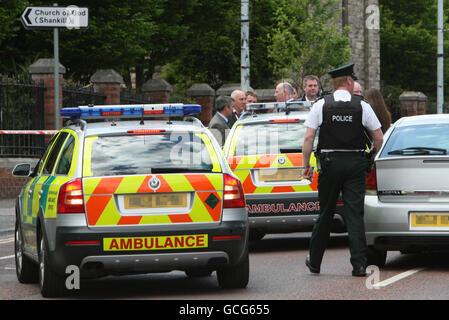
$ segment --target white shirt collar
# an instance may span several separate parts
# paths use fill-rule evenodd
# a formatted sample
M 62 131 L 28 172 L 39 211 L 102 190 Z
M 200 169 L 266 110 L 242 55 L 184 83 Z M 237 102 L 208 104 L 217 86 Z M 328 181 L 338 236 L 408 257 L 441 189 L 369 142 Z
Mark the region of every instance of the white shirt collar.
M 222 114 L 223 113 L 217 112 L 225 121 L 227 123 L 228 123 L 228 119 Z
M 350 101 L 351 99 L 351 95 L 349 91 L 345 90 L 336 90 L 334 93 L 334 99 L 337 101 Z

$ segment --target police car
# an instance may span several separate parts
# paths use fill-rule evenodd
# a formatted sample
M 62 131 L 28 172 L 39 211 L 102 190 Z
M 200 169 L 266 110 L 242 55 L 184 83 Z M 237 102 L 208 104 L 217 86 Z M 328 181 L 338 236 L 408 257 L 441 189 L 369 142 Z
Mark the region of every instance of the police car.
M 31 178 L 20 193 L 16 203 L 15 250 L 17 279 L 23 283 L 39 282 L 42 296 L 56 296 L 64 293 L 67 266 L 79 267 L 81 278 L 115 275 L 183 270 L 190 276 L 210 275 L 216 269 L 219 286 L 226 288 L 245 288 L 249 279 L 248 238 L 248 221 L 245 206 L 245 200 L 241 184 L 229 168 L 216 141 L 198 119 L 186 115 L 200 113 L 200 105 L 167 104 L 163 105 L 88 106 L 62 109 L 61 116 L 69 119 L 69 124 L 53 136 L 46 151 L 33 171 L 30 164 L 18 164 L 13 171 L 14 176 Z M 100 119 L 113 118 L 109 121 L 85 122 L 89 119 Z M 149 122 L 146 117 L 164 117 Z M 131 118 L 125 121 L 116 121 L 120 117 Z M 183 121 L 173 120 L 177 117 L 184 117 Z
M 319 213 L 319 204 L 317 186 L 318 177 L 317 170 L 311 180 L 303 178 L 302 144 L 306 128 L 304 124 L 311 106 L 310 102 L 300 101 L 247 104 L 247 110 L 233 126 L 227 138 L 224 148 L 224 153 L 233 172 L 242 182 L 247 204 L 250 228 L 250 240 L 261 240 L 266 233 L 281 233 L 305 231 L 311 231 Z M 337 205 L 337 213 L 334 217 L 332 232 L 345 232 L 343 217 L 339 213 L 342 208 L 341 200 Z M 312 153 L 310 165 L 316 167 L 316 159 Z

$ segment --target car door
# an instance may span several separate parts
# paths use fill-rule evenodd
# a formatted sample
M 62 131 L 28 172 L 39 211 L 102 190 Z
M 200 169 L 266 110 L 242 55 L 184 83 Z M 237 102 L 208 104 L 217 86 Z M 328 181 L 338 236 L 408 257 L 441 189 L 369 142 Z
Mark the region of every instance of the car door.
M 61 146 L 57 162 L 55 164 L 49 177 L 43 182 L 41 191 L 41 197 L 40 201 L 43 215 L 48 223 L 48 219 L 55 219 L 57 216 L 57 203 L 60 187 L 73 177 L 75 164 L 74 157 L 77 149 L 76 136 L 70 133 L 66 139 L 65 143 Z
M 38 211 L 39 213 L 40 205 L 41 191 L 43 183 L 48 179 L 53 168 L 61 147 L 67 136 L 67 133 L 61 132 L 51 140 L 44 155 L 38 163 L 33 173 L 33 178 L 26 186 L 24 197 L 26 200 L 23 205 L 23 211 L 21 219 L 24 239 L 25 250 L 35 253 L 37 249 L 36 236 L 37 228 L 36 230 Z

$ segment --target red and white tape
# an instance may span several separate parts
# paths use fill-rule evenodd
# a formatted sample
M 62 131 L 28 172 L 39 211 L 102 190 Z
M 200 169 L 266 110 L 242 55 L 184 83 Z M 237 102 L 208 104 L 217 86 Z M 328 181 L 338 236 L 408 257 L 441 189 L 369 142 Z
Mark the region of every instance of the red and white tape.
M 57 130 L 0 130 L 0 134 L 24 134 L 43 135 L 52 135 L 58 132 Z

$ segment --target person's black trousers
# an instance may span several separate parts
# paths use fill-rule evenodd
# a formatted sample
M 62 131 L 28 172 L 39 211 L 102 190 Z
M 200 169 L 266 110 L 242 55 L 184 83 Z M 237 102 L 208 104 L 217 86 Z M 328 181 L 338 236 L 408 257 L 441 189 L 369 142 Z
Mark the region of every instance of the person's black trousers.
M 343 213 L 348 233 L 350 252 L 351 257 L 350 261 L 354 269 L 362 267 L 366 267 L 367 262 L 366 255 L 366 243 L 364 223 L 363 217 L 364 213 L 364 205 L 366 170 L 368 165 L 368 160 L 364 157 L 363 153 L 328 153 L 325 159 L 321 160 L 322 171 L 318 177 L 318 186 L 320 206 L 320 214 L 314 226 L 310 242 L 310 264 L 316 267 L 320 267 L 323 257 L 330 235 L 330 229 L 337 201 L 341 192 L 344 204 L 344 209 Z

